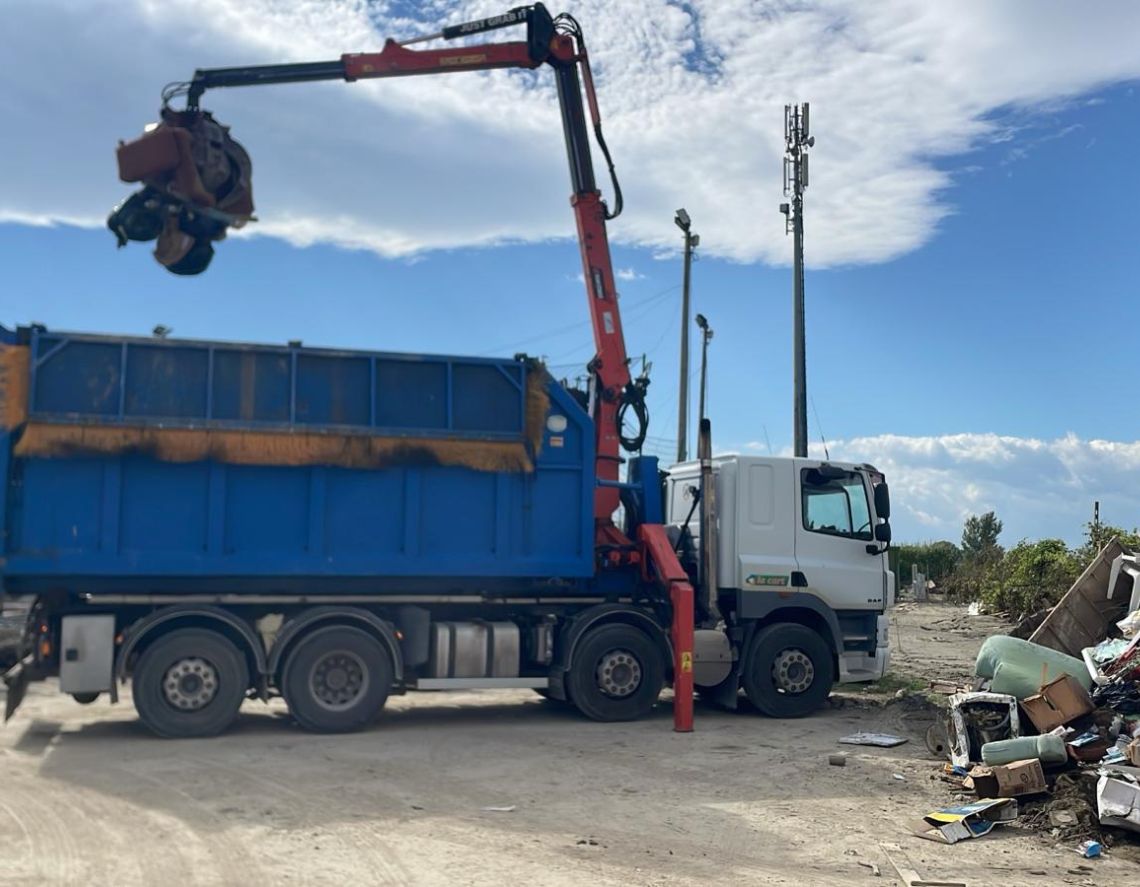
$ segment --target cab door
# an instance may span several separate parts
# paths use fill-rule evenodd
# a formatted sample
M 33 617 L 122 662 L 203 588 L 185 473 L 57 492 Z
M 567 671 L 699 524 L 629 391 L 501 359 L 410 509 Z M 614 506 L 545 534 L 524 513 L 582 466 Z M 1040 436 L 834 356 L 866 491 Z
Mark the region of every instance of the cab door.
M 864 473 L 825 464 L 797 463 L 796 468 L 797 513 L 795 555 L 800 572 L 808 587 L 834 610 L 884 610 L 884 585 L 885 555 L 868 553 L 868 546 L 875 551 L 881 547 L 874 540 L 875 517 L 872 505 L 872 490 Z

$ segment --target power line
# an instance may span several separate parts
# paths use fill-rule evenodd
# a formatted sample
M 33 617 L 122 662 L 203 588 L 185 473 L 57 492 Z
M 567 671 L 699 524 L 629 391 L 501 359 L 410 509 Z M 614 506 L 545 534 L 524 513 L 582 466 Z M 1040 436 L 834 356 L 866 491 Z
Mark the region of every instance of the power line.
M 536 333 L 523 339 L 496 346 L 481 353 L 477 356 L 494 356 L 532 343 L 538 340 L 554 337 L 591 325 L 592 321 L 587 319 L 556 327 L 540 333 Z M 663 300 L 671 293 L 681 288 L 679 284 L 675 284 L 644 298 L 630 303 L 628 307 L 629 314 L 622 313 L 626 320 L 634 318 L 632 312 L 645 307 L 657 300 Z

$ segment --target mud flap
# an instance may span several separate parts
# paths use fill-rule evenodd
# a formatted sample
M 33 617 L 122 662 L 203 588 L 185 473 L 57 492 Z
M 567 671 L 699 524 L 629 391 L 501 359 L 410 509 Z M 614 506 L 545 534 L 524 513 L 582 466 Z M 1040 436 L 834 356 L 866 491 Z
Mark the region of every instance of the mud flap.
M 5 673 L 2 678 L 6 688 L 5 723 L 7 723 L 22 703 L 31 677 L 31 667 L 33 663 L 33 657 L 29 655 Z
M 715 687 L 700 687 L 701 697 L 716 706 L 735 712 L 738 706 L 740 690 L 740 679 L 738 673 L 734 667 L 733 672 Z

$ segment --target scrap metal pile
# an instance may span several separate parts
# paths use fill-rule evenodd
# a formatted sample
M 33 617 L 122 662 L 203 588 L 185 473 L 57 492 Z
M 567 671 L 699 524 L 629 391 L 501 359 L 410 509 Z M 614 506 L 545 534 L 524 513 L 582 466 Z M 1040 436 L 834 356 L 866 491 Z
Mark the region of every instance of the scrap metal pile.
M 165 105 L 160 112 L 161 122 L 149 126 L 140 138 L 120 144 L 117 151 L 119 175 L 123 182 L 140 183 L 144 186 L 112 211 L 107 223 L 122 248 L 129 241 L 156 241 L 154 258 L 170 272 L 181 275 L 197 275 L 207 268 L 214 254 L 213 243 L 224 238 L 229 227 L 239 228 L 253 219 L 252 168 L 248 153 L 209 112 L 196 110 L 176 111 Z
M 975 804 L 938 812 L 964 811 L 978 820 L 978 829 L 959 828 L 960 837 L 978 837 L 999 821 L 1044 828 L 1060 839 L 1088 839 L 1075 849 L 1091 858 L 1128 833 L 1140 833 L 1140 571 L 1134 557 L 1112 543 L 1099 556 L 1028 641 L 1002 635 L 988 638 L 979 650 L 974 671 L 979 679 L 974 688 L 960 688 L 951 696 L 946 728 L 950 761 L 941 776 L 960 791 L 977 797 Z

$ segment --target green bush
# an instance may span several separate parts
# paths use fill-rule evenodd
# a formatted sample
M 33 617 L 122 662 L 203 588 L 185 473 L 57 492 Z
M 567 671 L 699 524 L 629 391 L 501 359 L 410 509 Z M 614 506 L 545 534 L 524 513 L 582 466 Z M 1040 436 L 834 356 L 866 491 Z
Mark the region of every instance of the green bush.
M 1033 542 L 1024 540 L 1006 553 L 980 584 L 981 598 L 989 610 L 1007 612 L 1015 616 L 1024 616 L 1056 603 L 1079 575 L 1082 565 L 1077 555 L 1061 539 L 1046 539 Z

